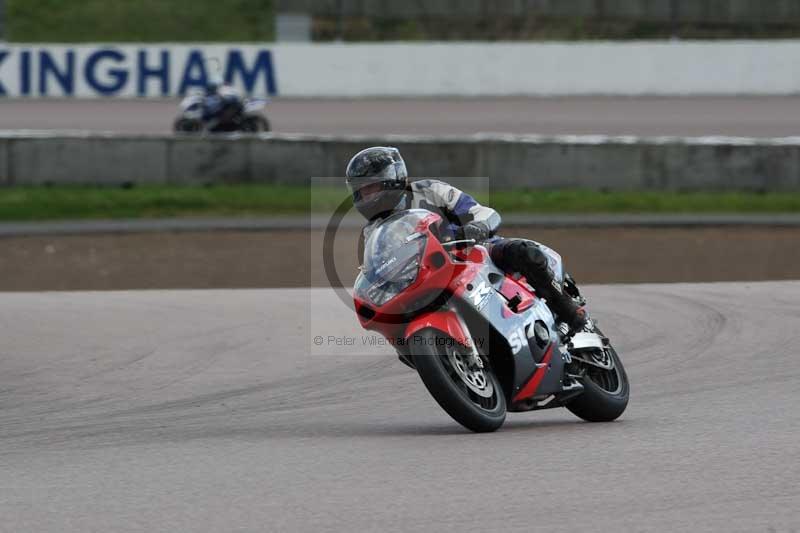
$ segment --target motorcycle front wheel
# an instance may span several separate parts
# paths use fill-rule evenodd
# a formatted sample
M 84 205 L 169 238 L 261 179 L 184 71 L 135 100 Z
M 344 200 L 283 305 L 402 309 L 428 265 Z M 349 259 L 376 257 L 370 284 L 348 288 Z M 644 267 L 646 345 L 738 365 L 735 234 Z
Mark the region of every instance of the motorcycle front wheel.
M 506 404 L 504 392 L 494 373 L 485 364 L 482 368 L 476 365 L 468 349 L 440 331 L 432 329 L 425 329 L 415 334 L 409 341 L 415 366 L 426 388 L 442 408 L 457 422 L 474 432 L 492 432 L 501 427 L 506 418 Z
M 270 131 L 270 125 L 268 120 L 264 116 L 258 115 L 251 115 L 244 118 L 241 128 L 243 132 L 251 132 L 253 133 L 266 132 Z

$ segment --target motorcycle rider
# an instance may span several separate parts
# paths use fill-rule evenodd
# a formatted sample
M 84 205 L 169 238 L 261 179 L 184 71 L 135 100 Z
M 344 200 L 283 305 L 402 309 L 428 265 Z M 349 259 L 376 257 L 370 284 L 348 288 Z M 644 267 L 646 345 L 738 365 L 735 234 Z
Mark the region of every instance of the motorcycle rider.
M 550 309 L 575 332 L 583 329 L 587 324 L 585 312 L 561 288 L 549 266 L 547 257 L 536 244 L 528 240 L 504 238 L 495 235 L 501 223 L 500 215 L 493 209 L 479 204 L 468 194 L 442 181 L 427 179 L 410 182 L 405 163 L 397 148 L 379 146 L 364 149 L 353 156 L 346 168 L 346 184 L 352 195 L 354 206 L 367 220 L 359 240 L 359 262 L 363 261 L 363 242 L 377 222 L 397 211 L 414 208 L 426 209 L 440 214 L 447 223 L 445 230 L 453 239 L 473 239 L 487 246 L 495 266 L 508 273 L 520 273 L 546 302 Z
M 213 116 L 221 113 L 224 108 L 228 111 L 221 116 L 217 117 L 217 120 L 223 123 L 227 122 L 236 111 L 240 105 L 240 94 L 231 86 L 226 83 L 220 74 L 213 74 L 205 86 L 204 105 L 206 115 Z

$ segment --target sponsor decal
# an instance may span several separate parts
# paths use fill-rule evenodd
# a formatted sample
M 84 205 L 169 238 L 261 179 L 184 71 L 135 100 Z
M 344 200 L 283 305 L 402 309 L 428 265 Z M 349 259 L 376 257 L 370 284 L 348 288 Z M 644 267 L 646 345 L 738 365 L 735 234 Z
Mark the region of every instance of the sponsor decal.
M 246 94 L 275 95 L 278 91 L 271 50 L 253 45 L 233 47 L 209 45 L 196 46 L 184 45 L 151 45 L 145 46 L 123 45 L 94 45 L 58 46 L 14 45 L 0 48 L 0 96 L 17 97 L 101 97 L 112 96 L 161 97 L 182 95 L 191 90 L 205 87 L 212 78 L 219 77 Z
M 479 285 L 477 285 L 469 295 L 469 297 L 474 306 L 480 310 L 484 307 L 488 300 L 491 292 L 493 290 L 491 286 L 487 285 L 486 281 L 481 281 Z
M 384 270 L 393 264 L 397 262 L 397 258 L 398 257 L 394 256 L 388 260 L 376 269 L 376 274 L 380 275 Z

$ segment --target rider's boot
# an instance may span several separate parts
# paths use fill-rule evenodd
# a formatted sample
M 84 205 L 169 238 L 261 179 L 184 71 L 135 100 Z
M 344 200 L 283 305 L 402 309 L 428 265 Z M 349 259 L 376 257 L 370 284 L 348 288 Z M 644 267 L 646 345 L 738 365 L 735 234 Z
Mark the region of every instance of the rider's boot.
M 548 307 L 557 315 L 558 319 L 566 323 L 569 327 L 569 334 L 571 335 L 583 330 L 587 325 L 587 316 L 584 308 L 577 305 L 573 299 L 557 287 L 555 281 L 551 279 L 549 283 L 536 284 L 532 284 L 538 295 L 546 299 Z
M 564 293 L 563 288 L 556 280 L 551 270 L 546 256 L 536 244 L 530 241 L 519 239 L 505 239 L 492 246 L 491 251 L 492 260 L 498 267 L 507 272 L 518 272 L 524 276 L 528 282 L 535 290 L 538 296 L 545 299 L 549 308 L 556 314 L 559 320 L 564 322 L 569 326 L 570 334 L 583 330 L 587 324 L 587 317 L 584 309 L 578 306 L 570 296 Z

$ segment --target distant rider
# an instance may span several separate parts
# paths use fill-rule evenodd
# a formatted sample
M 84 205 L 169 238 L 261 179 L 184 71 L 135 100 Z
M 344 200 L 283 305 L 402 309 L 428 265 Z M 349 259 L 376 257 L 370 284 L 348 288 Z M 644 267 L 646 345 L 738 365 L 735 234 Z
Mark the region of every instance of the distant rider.
M 207 82 L 205 89 L 204 101 L 205 113 L 209 116 L 217 115 L 223 107 L 229 107 L 234 113 L 236 107 L 240 105 L 240 95 L 233 87 L 225 83 L 221 76 L 215 75 Z M 222 117 L 223 122 L 230 117 Z
M 358 152 L 348 163 L 346 171 L 346 183 L 353 196 L 354 206 L 368 221 L 362 232 L 359 244 L 359 262 L 363 260 L 363 242 L 376 223 L 395 212 L 413 208 L 426 209 L 440 214 L 447 223 L 447 230 L 454 239 L 473 239 L 483 243 L 490 251 L 491 257 L 496 266 L 506 272 L 522 274 L 560 320 L 568 324 L 573 332 L 582 330 L 586 324 L 585 312 L 569 296 L 565 295 L 549 266 L 547 257 L 535 243 L 522 239 L 502 238 L 494 235 L 502 222 L 496 210 L 479 204 L 468 194 L 442 181 L 429 179 L 410 182 L 405 164 L 397 148 L 389 147 L 371 147 Z

